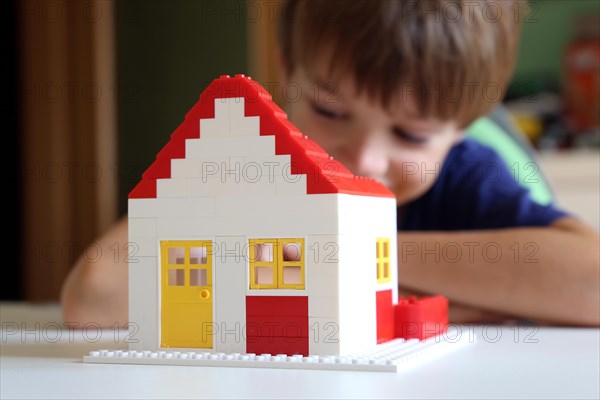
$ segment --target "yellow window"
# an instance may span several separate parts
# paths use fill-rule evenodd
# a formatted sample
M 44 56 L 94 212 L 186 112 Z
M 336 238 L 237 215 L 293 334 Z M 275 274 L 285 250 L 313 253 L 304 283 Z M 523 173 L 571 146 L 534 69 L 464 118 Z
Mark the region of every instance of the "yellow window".
M 376 238 L 376 256 L 377 278 L 377 283 L 385 283 L 391 281 L 390 260 L 390 238 Z
M 277 288 L 278 281 L 277 276 L 277 258 L 274 250 L 277 246 L 277 239 L 254 239 L 250 241 L 250 289 L 273 289 Z
M 289 238 L 291 239 L 250 239 L 250 289 L 297 289 L 302 290 L 305 288 L 304 247 L 304 239 Z

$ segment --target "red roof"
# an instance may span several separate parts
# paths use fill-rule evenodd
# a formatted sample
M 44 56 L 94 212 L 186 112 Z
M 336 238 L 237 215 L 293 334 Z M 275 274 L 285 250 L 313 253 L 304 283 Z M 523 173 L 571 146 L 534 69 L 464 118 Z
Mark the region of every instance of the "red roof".
M 129 194 L 129 198 L 156 198 L 156 179 L 171 178 L 171 160 L 177 158 L 185 158 L 185 140 L 189 138 L 201 138 L 199 119 L 214 118 L 215 109 L 214 100 L 218 98 L 245 98 L 245 116 L 260 116 L 260 135 L 275 135 L 276 155 L 290 155 L 292 163 L 292 174 L 307 174 L 307 194 L 342 193 L 383 197 L 394 197 L 393 193 L 383 185 L 371 178 L 355 176 L 338 161 L 329 156 L 318 144 L 302 134 L 287 118 L 286 114 L 273 102 L 269 93 L 258 83 L 243 75 L 236 75 L 235 77 L 223 76 L 213 81 L 201 94 L 199 100 L 186 115 L 185 119 L 171 135 L 171 139 L 157 155 L 156 159 L 142 175 L 142 179 Z

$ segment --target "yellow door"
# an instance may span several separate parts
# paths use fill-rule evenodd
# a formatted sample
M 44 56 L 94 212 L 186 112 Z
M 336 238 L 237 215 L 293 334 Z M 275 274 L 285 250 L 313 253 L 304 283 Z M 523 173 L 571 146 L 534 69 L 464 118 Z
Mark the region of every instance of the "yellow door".
M 208 348 L 213 348 L 212 281 L 212 241 L 161 241 L 161 347 Z

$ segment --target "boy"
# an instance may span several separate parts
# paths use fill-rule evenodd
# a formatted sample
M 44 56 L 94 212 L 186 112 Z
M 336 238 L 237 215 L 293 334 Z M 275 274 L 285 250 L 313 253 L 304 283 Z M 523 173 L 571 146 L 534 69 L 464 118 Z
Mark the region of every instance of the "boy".
M 508 7 L 513 2 L 371 1 L 326 2 L 297 0 L 284 3 L 280 28 L 281 65 L 286 81 L 301 89 L 301 94 L 287 109 L 292 122 L 357 175 L 372 176 L 385 184 L 397 195 L 398 211 L 399 278 L 403 288 L 413 292 L 445 294 L 451 301 L 451 321 L 490 321 L 513 317 L 557 323 L 598 326 L 600 322 L 600 270 L 598 233 L 552 206 L 539 206 L 515 180 L 494 150 L 464 138 L 463 129 L 481 115 L 485 115 L 500 98 L 489 89 L 504 89 L 514 66 L 519 27 Z M 127 266 L 106 261 L 92 265 L 80 261 L 64 285 L 62 300 L 66 320 L 110 325 L 127 322 Z M 98 242 L 103 248 L 127 241 L 126 221 L 122 221 Z

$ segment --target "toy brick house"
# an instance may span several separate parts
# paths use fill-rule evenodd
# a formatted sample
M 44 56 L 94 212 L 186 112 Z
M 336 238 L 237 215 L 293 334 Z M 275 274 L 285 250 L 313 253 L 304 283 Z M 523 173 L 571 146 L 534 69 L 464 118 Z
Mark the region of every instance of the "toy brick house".
M 137 343 L 130 344 L 131 350 L 204 349 L 209 352 L 335 355 L 343 355 L 365 350 L 394 337 L 394 305 L 398 303 L 397 288 L 396 202 L 392 193 L 374 180 L 355 176 L 292 125 L 262 87 L 243 75 L 215 79 L 203 93 L 129 196 L 129 240 L 135 248 L 129 264 L 129 317 L 136 330 Z

